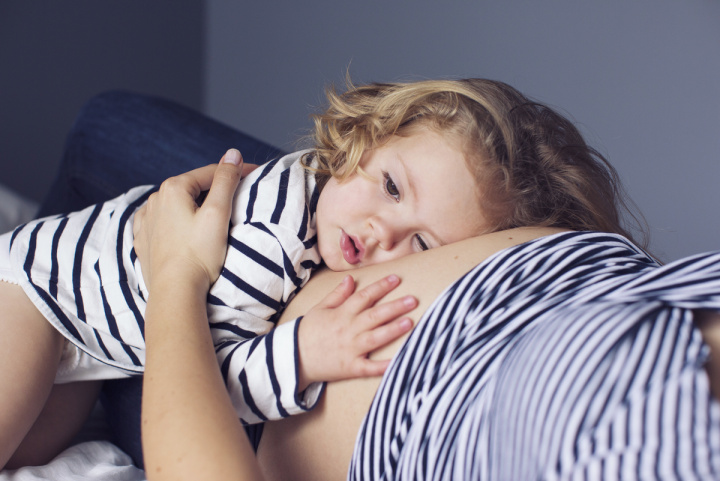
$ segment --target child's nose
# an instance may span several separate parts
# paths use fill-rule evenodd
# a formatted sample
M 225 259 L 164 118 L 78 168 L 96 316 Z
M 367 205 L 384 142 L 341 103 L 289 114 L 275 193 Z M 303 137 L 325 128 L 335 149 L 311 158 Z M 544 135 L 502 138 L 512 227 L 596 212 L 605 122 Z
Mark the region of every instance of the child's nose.
M 395 243 L 395 233 L 392 225 L 380 216 L 375 216 L 370 218 L 370 225 L 372 230 L 372 234 L 381 249 L 388 251 L 392 249 Z

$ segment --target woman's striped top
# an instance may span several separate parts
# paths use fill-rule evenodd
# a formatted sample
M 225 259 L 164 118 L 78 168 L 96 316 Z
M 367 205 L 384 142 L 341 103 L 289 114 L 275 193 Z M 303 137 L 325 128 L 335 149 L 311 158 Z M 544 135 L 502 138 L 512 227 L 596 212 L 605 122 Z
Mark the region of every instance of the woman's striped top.
M 315 210 L 319 193 L 312 174 L 302 166 L 303 151 L 267 163 L 244 179 L 236 194 L 224 269 L 208 295 L 208 315 L 219 361 L 238 415 L 246 423 L 275 419 L 305 411 L 317 403 L 323 385 L 312 385 L 301 397 L 297 393 L 297 320 L 275 329 L 276 315 L 309 278 L 312 270 L 321 262 L 316 245 Z M 19 227 L 11 235 L 10 257 L 13 273 L 35 305 L 68 340 L 96 359 L 130 373 L 142 373 L 145 357 L 144 326 L 143 318 L 147 293 L 133 246 L 132 222 L 134 214 L 156 188 L 147 186 L 136 188 L 117 198 L 72 214 L 41 219 Z
M 720 310 L 720 253 L 700 255 L 661 266 L 620 236 L 598 233 L 561 233 L 504 250 L 487 259 L 449 288 L 429 309 L 387 371 L 357 439 L 348 479 L 456 480 L 720 479 L 720 404 L 712 399 L 703 365 L 709 353 L 692 321 L 694 309 Z

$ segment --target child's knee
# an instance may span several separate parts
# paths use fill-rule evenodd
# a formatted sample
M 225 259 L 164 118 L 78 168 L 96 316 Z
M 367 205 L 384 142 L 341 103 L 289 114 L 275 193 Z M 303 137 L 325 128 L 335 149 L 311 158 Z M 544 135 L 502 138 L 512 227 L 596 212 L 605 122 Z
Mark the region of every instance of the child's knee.
M 0 330 L 0 345 L 8 352 L 23 346 L 35 351 L 41 356 L 46 356 L 50 359 L 59 362 L 64 343 L 64 338 L 42 314 L 27 296 L 20 286 L 6 282 L 0 281 Z
M 46 464 L 71 444 L 71 442 L 80 430 L 95 406 L 102 384 L 99 380 L 58 385 L 54 385 L 42 411 L 32 427 L 6 465 L 7 468 Z

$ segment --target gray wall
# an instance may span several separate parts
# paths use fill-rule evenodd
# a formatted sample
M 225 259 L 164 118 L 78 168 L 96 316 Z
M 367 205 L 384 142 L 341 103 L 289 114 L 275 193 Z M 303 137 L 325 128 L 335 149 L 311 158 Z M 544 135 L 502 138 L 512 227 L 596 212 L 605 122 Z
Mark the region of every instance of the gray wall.
M 652 226 L 652 250 L 666 259 L 720 247 L 720 79 L 720 3 L 716 0 L 659 0 L 583 2 L 572 0 L 540 1 L 470 1 L 438 2 L 433 0 L 338 2 L 257 2 L 251 9 L 243 2 L 208 1 L 205 109 L 211 114 L 288 149 L 309 128 L 308 113 L 321 102 L 323 85 L 341 81 L 347 66 L 356 82 L 450 76 L 481 76 L 506 81 L 531 96 L 572 114 L 594 146 L 604 153 L 619 170 L 627 189 Z
M 347 67 L 356 82 L 437 77 L 482 76 L 506 81 L 533 97 L 571 113 L 595 147 L 608 156 L 620 172 L 627 188 L 652 227 L 652 249 L 667 260 L 720 246 L 720 190 L 716 187 L 720 174 L 720 3 L 716 0 L 606 0 L 599 2 L 509 0 L 504 2 L 419 0 L 400 2 L 369 0 L 361 2 L 313 1 L 228 2 L 223 0 L 76 0 L 72 2 L 4 0 L 0 3 L 0 181 L 38 200 L 46 190 L 61 154 L 63 138 L 81 104 L 94 93 L 116 87 L 163 95 L 202 109 L 230 124 L 289 150 L 309 127 L 308 114 L 321 103 L 324 85 L 341 82 Z
M 65 136 L 82 104 L 94 94 L 111 89 L 127 89 L 166 96 L 198 108 L 202 105 L 202 79 L 204 8 L 202 0 L 79 0 L 67 1 L 45 0 L 1 0 L 0 5 L 0 182 L 33 199 L 41 199 L 52 181 L 61 155 Z

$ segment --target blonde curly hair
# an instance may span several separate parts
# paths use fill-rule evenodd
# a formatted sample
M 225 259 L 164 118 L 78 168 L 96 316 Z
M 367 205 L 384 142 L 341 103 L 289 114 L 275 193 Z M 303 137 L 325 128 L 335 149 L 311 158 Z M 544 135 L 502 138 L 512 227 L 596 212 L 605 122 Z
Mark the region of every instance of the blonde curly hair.
M 592 230 L 617 233 L 633 239 L 633 234 L 622 226 L 621 212 L 628 214 L 627 219 L 642 236 L 641 245 L 646 245 L 645 225 L 641 215 L 631 210 L 623 192 L 616 172 L 603 156 L 587 144 L 573 123 L 549 107 L 532 101 L 511 86 L 497 81 L 473 78 L 457 80 L 432 80 L 404 83 L 375 83 L 355 87 L 348 79 L 347 89 L 339 94 L 333 87 L 327 90 L 328 107 L 324 112 L 313 116 L 315 148 L 312 155 L 316 165 L 316 177 L 321 188 L 331 176 L 341 181 L 361 170 L 361 161 L 365 152 L 381 145 L 394 135 L 408 136 L 419 126 L 430 128 L 458 143 L 465 155 L 468 169 L 475 179 L 482 210 L 491 224 L 488 232 L 523 226 L 561 227 L 576 230 Z

